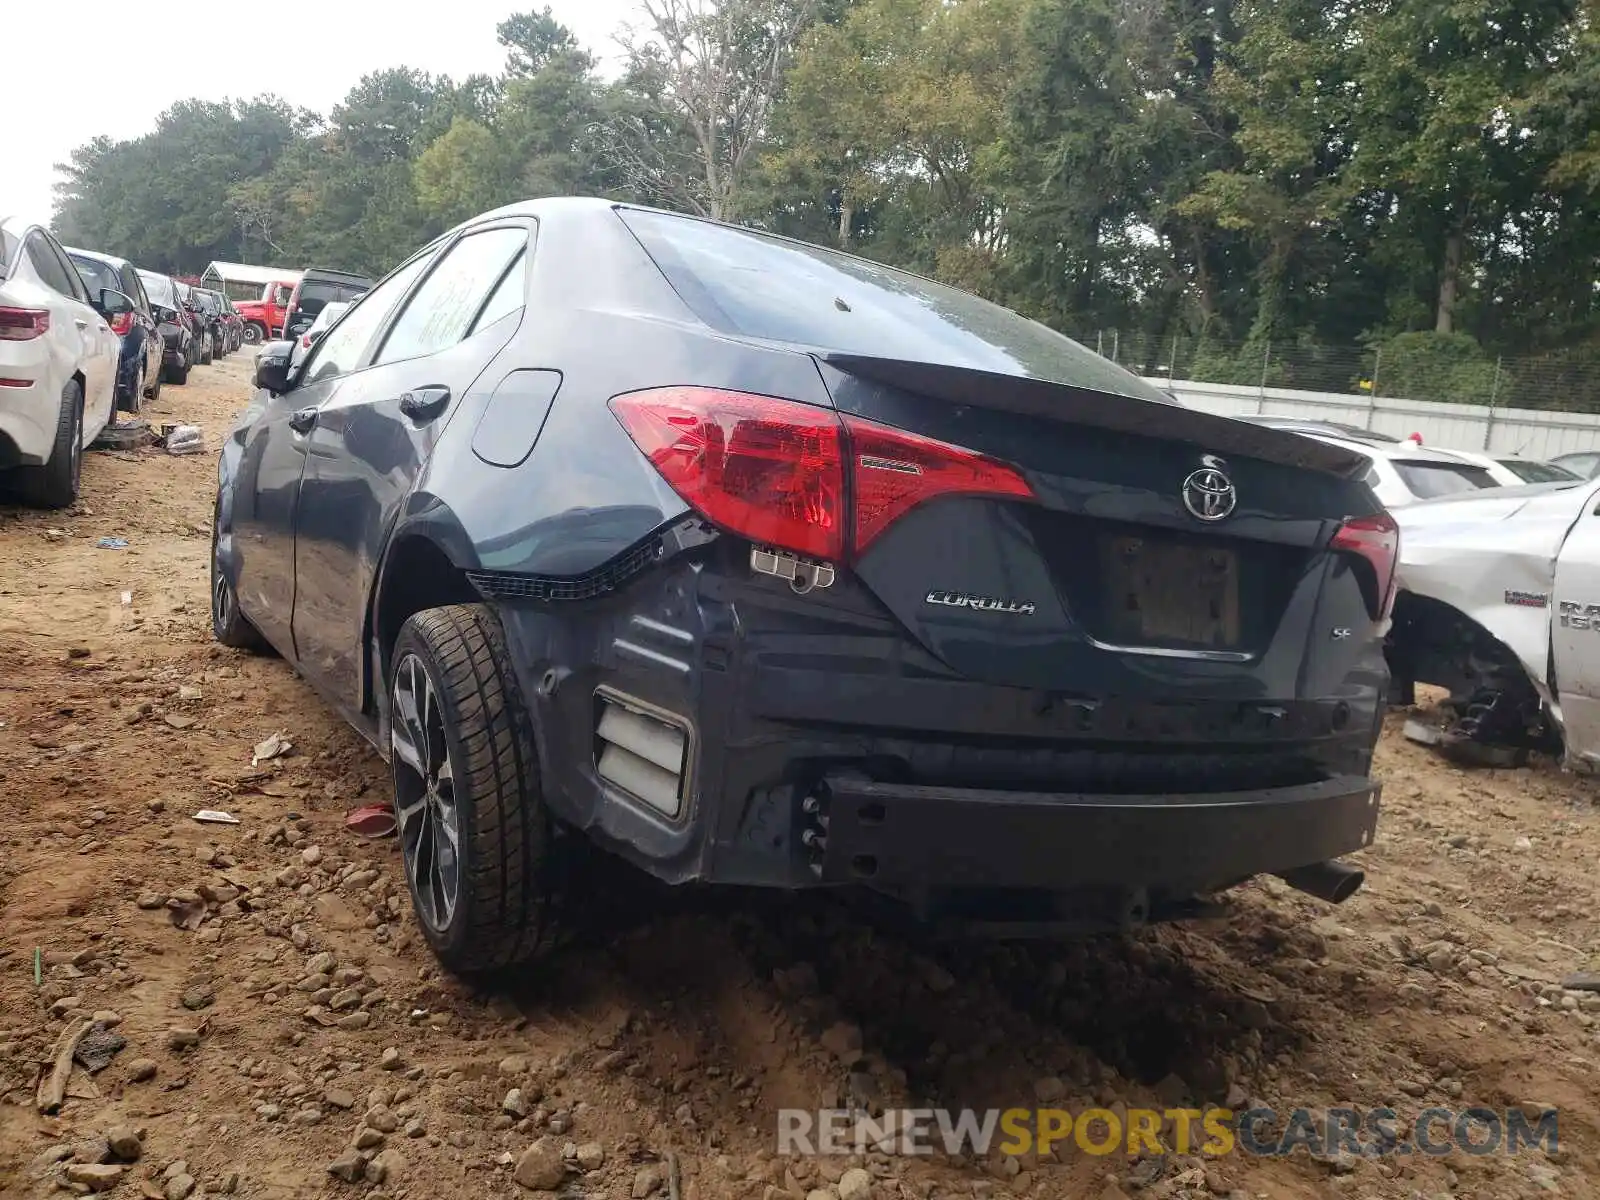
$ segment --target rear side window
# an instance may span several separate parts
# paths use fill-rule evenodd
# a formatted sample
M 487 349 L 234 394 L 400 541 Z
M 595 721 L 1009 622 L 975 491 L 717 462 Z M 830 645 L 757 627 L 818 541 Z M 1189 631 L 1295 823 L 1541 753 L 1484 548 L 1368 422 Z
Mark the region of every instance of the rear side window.
M 1502 465 L 1527 483 L 1570 482 L 1576 480 L 1577 476 L 1557 465 L 1518 459 L 1500 460 Z
M 69 258 L 86 286 L 91 296 L 97 298 L 100 291 L 104 289 L 121 291 L 125 290 L 114 268 L 108 264 L 93 259 L 69 254 Z
M 527 243 L 526 231 L 521 228 L 499 228 L 464 236 L 450 249 L 417 290 L 394 323 L 375 361 L 385 363 L 436 353 L 462 340 L 503 276 L 508 265 Z
M 19 250 L 19 241 L 15 236 L 0 228 L 0 271 L 9 274 L 13 266 L 13 260 Z
M 303 285 L 296 305 L 299 314 L 316 316 L 328 302 L 339 299 L 339 289 L 334 285 L 325 283 L 311 282 Z
M 133 301 L 136 307 L 142 312 L 148 314 L 150 309 L 150 303 L 139 276 L 135 270 L 124 268 L 121 273 L 126 286 L 122 289 Z
M 1420 499 L 1430 499 L 1497 485 L 1486 468 L 1465 463 L 1459 464 L 1430 461 L 1395 459 L 1393 464 L 1407 490 Z
M 520 253 L 476 318 L 473 325 L 473 333 L 525 307 L 526 269 L 527 253 Z
M 1585 478 L 1591 477 L 1595 470 L 1596 465 L 1600 463 L 1600 456 L 1588 454 L 1562 456 L 1556 460 L 1556 464 Z
M 163 277 L 147 275 L 141 272 L 138 276 L 144 285 L 147 293 L 152 302 L 170 309 L 177 307 L 170 281 Z
M 76 298 L 77 294 L 56 255 L 43 238 L 36 234 L 25 241 L 25 249 L 34 270 L 43 284 L 65 296 Z
M 619 215 L 684 302 L 706 324 L 720 332 L 793 343 L 847 353 L 953 365 L 1039 379 L 1171 405 L 1171 396 L 1050 328 L 970 294 L 886 266 L 833 251 L 682 216 L 620 208 Z

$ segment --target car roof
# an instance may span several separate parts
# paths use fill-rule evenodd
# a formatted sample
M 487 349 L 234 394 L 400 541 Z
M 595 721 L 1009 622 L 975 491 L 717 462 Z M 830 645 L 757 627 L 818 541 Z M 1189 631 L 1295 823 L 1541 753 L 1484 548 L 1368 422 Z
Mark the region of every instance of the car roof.
M 1308 432 L 1301 434 L 1357 451 L 1370 458 L 1380 457 L 1388 461 L 1433 466 L 1472 465 L 1468 459 L 1457 457 L 1447 450 L 1417 447 L 1405 442 L 1380 443 L 1374 444 L 1317 432 Z
M 768 229 L 757 229 L 699 215 L 641 204 L 590 196 L 546 196 L 515 201 L 464 220 L 425 244 L 429 246 L 449 240 L 461 231 L 497 220 L 515 217 L 545 217 L 595 215 L 618 211 L 652 213 L 687 221 L 699 222 L 794 246 L 806 251 L 824 250 L 829 253 L 869 264 L 874 271 L 891 273 L 946 288 L 953 286 L 930 276 L 832 247 L 787 236 Z M 976 295 L 964 288 L 955 288 L 970 295 Z M 1024 315 L 1011 308 L 1019 316 Z
M 370 277 L 357 273 L 320 268 L 308 268 L 303 272 L 299 282 L 303 283 L 309 280 L 326 280 L 336 282 L 349 282 L 370 283 L 374 282 Z
M 102 263 L 120 268 L 133 266 L 130 260 L 96 251 L 84 249 L 63 244 L 61 248 L 70 255 L 75 255 L 91 259 Z

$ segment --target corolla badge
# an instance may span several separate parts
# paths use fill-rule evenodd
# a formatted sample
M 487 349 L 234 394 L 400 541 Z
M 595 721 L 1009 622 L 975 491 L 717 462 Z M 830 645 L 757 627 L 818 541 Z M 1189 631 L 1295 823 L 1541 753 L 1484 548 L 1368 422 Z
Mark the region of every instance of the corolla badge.
M 1201 466 L 1186 477 L 1181 490 L 1183 503 L 1188 512 L 1197 519 L 1208 522 L 1221 521 L 1232 514 L 1237 504 L 1237 492 L 1225 469 L 1225 464 L 1221 458 L 1214 455 L 1202 455 Z
M 929 592 L 924 600 L 926 604 L 966 608 L 982 611 L 1026 615 L 1033 615 L 1037 609 L 1032 601 L 1021 601 L 936 589 Z

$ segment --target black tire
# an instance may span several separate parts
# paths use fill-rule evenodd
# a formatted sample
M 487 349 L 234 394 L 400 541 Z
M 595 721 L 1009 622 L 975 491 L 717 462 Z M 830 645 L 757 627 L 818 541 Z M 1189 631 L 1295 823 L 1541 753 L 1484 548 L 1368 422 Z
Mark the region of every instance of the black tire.
M 391 722 L 391 781 L 406 876 L 419 926 L 438 959 L 450 970 L 464 976 L 495 972 L 527 963 L 552 943 L 556 841 L 542 797 L 531 719 L 509 662 L 503 631 L 492 612 L 479 604 L 428 609 L 407 619 L 394 647 L 388 684 Z M 454 903 L 447 914 L 425 870 L 423 843 L 439 844 L 448 820 L 453 820 L 457 847 Z M 429 704 L 405 702 L 406 688 L 417 698 L 416 670 L 431 690 Z M 443 799 L 442 763 L 450 765 L 449 799 Z M 425 746 L 420 763 L 403 749 L 406 744 Z
M 81 478 L 83 418 L 84 401 L 81 388 L 76 380 L 71 380 L 64 386 L 56 431 L 49 460 L 41 466 L 26 468 L 20 472 L 23 495 L 29 503 L 46 508 L 58 509 L 70 506 L 78 497 Z
M 169 379 L 173 384 L 182 386 L 187 383 L 191 367 L 189 355 L 185 353 L 180 356 L 181 365 L 170 369 Z
M 203 337 L 200 350 L 198 364 L 202 366 L 210 365 L 213 360 L 213 356 L 211 344 L 208 337 Z
M 136 416 L 141 412 L 145 388 L 144 370 L 141 365 L 136 376 L 134 384 L 129 394 L 117 408 L 121 411 Z
M 159 400 L 165 376 L 163 367 L 158 364 L 153 381 L 149 383 L 146 397 L 151 403 L 155 403 Z
M 270 650 L 269 645 L 249 620 L 240 612 L 232 586 L 220 568 L 218 557 L 219 535 L 216 516 L 214 516 L 210 570 L 212 626 L 215 639 L 225 646 L 264 654 Z
M 243 342 L 253 345 L 266 341 L 266 327 L 257 322 L 250 322 L 245 325 L 243 336 Z

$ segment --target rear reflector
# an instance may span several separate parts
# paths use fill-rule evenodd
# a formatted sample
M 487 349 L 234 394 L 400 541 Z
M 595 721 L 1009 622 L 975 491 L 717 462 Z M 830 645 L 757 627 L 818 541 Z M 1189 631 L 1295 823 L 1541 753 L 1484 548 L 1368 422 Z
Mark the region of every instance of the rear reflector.
M 1378 620 L 1389 616 L 1395 598 L 1397 566 L 1400 542 L 1399 528 L 1393 517 L 1386 511 L 1373 515 L 1345 520 L 1330 542 L 1331 549 L 1356 555 L 1371 567 L 1370 591 L 1367 597 L 1369 609 Z
M 33 339 L 46 333 L 50 327 L 49 310 L 11 307 L 0 307 L 0 340 L 20 341 Z
M 966 449 L 816 406 L 764 396 L 701 387 L 672 387 L 618 395 L 610 405 L 627 432 L 676 492 L 711 523 L 755 542 L 830 562 L 863 552 L 894 521 L 926 500 L 951 494 L 1033 498 L 1032 488 L 1016 469 Z M 846 461 L 853 505 L 846 502 Z

